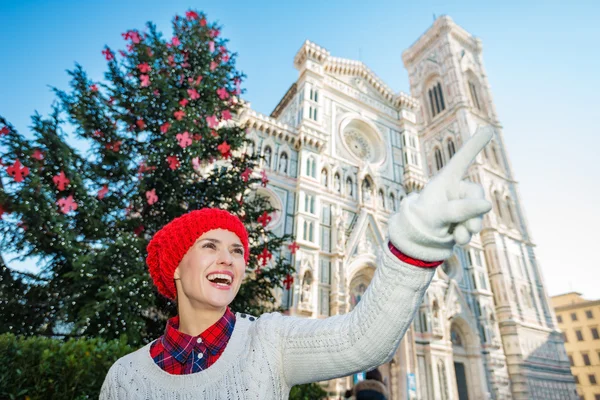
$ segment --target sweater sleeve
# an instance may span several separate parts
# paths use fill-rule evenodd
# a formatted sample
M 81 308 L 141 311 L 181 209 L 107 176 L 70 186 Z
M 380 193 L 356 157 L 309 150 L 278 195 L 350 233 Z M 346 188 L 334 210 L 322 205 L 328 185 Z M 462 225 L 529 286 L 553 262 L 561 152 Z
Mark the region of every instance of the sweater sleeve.
M 112 365 L 107 374 L 102 385 L 99 397 L 99 400 L 120 400 L 119 394 L 119 375 L 117 371 L 118 367 L 118 361 Z M 127 397 L 121 397 L 121 399 L 125 399 Z
M 281 316 L 274 318 L 272 328 L 278 333 L 281 352 L 281 360 L 285 381 L 290 387 L 294 385 L 331 379 L 371 369 L 391 360 L 398 347 L 403 336 L 410 325 L 435 272 L 435 268 L 423 268 L 408 264 L 392 254 L 388 247 L 383 245 L 374 276 L 365 294 L 355 308 L 347 314 L 333 316 L 325 319 L 311 319 Z

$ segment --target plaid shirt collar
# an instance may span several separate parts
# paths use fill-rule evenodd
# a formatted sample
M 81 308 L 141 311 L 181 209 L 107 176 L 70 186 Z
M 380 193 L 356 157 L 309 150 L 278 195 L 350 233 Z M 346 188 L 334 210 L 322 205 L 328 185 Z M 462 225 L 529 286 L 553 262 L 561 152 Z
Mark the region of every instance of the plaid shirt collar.
M 179 331 L 179 315 L 168 320 L 165 332 L 162 338 L 162 342 L 165 352 L 184 365 L 193 352 L 197 354 L 202 351 L 208 352 L 213 357 L 221 353 L 231 337 L 235 323 L 235 316 L 227 306 L 225 314 L 214 324 L 208 328 L 198 336 L 192 336 Z

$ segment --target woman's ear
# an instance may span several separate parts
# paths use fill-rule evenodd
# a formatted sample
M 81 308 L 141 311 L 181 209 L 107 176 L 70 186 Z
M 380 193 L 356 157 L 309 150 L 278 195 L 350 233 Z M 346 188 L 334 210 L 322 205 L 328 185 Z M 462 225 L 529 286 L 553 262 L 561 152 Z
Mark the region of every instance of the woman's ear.
M 178 266 L 174 272 L 173 279 L 180 279 L 179 272 L 179 268 Z

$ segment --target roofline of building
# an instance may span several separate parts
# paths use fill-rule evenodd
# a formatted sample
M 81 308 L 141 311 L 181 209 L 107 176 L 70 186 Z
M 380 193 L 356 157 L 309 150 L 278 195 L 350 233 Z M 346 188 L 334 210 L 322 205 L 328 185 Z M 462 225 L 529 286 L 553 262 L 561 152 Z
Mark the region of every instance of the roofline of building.
M 572 310 L 572 309 L 585 308 L 593 306 L 600 305 L 600 300 L 586 300 L 586 301 L 555 307 L 554 308 L 555 312 L 561 311 Z
M 582 294 L 582 293 L 574 291 L 570 291 L 565 293 L 559 294 L 552 296 L 549 297 L 551 298 L 555 298 L 572 294 L 575 294 L 581 296 Z

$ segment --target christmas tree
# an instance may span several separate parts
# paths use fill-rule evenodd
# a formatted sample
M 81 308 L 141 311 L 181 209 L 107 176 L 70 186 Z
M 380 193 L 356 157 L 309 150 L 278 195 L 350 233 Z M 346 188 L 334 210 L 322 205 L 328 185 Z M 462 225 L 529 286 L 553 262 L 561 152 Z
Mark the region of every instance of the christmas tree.
M 268 230 L 271 212 L 276 211 L 265 198 L 255 195 L 254 189 L 269 182 L 266 173 L 257 169 L 258 157 L 246 153 L 246 130 L 235 121 L 243 103 L 240 99 L 244 75 L 235 69 L 236 54 L 230 52 L 218 26 L 208 21 L 203 13 L 188 10 L 184 17 L 176 16 L 173 21 L 173 35 L 165 39 L 150 22 L 145 31 L 131 30 L 123 33 L 127 48 L 116 52 L 107 47 L 100 52 L 109 65 L 103 82 L 92 82 L 80 65 L 69 72 L 72 78 L 69 91 L 55 90 L 58 100 L 49 116 L 33 115 L 32 139 L 19 134 L 9 122 L 0 116 L 0 155 L 3 173 L 0 191 L 0 244 L 3 250 L 41 259 L 39 274 L 16 274 L 3 265 L 0 283 L 0 317 L 7 330 L 23 334 L 63 334 L 77 336 L 98 336 L 110 339 L 125 335 L 129 344 L 136 346 L 162 335 L 166 318 L 176 313 L 174 305 L 154 289 L 145 265 L 146 247 L 153 234 L 171 220 L 189 211 L 206 207 L 221 207 L 241 217 L 249 232 L 251 250 L 247 278 L 231 307 L 236 311 L 258 314 L 276 308 L 276 290 L 290 280 L 292 268 L 288 261 L 290 236 L 277 237 Z M 84 154 L 70 143 L 67 128 L 90 149 Z

